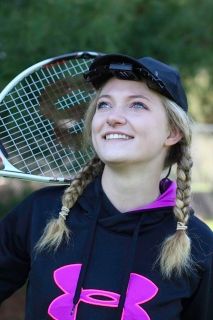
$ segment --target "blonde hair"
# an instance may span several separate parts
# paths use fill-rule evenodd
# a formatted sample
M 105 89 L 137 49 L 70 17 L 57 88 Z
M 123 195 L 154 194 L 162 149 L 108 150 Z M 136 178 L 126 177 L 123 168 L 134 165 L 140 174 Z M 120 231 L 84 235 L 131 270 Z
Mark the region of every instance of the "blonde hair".
M 190 211 L 191 181 L 191 169 L 193 164 L 190 150 L 192 133 L 191 130 L 191 121 L 185 112 L 174 102 L 165 97 L 161 97 L 164 106 L 167 114 L 170 128 L 181 132 L 182 138 L 177 144 L 173 146 L 169 152 L 165 161 L 165 166 L 172 166 L 175 162 L 177 165 L 177 176 L 176 180 L 177 184 L 176 199 L 176 203 L 173 210 L 177 223 L 177 228 L 175 233 L 166 238 L 162 244 L 159 256 L 157 260 L 160 264 L 162 275 L 166 278 L 170 278 L 174 273 L 180 276 L 183 272 L 190 271 L 193 267 L 193 263 L 191 255 L 191 241 L 187 233 L 187 224 L 189 219 Z
M 162 275 L 167 278 L 171 277 L 173 273 L 180 275 L 187 270 L 191 270 L 193 263 L 191 257 L 191 241 L 187 234 L 187 224 L 190 212 L 189 208 L 191 191 L 191 173 L 192 163 L 190 151 L 191 137 L 191 129 L 190 120 L 186 113 L 178 105 L 167 98 L 160 95 L 162 101 L 166 111 L 170 128 L 179 130 L 182 135 L 182 140 L 172 147 L 169 152 L 165 161 L 165 167 L 172 166 L 175 162 L 177 165 L 177 189 L 176 204 L 173 211 L 177 222 L 177 229 L 174 234 L 165 239 L 161 246 L 160 253 L 156 262 L 159 262 Z M 71 232 L 66 225 L 65 220 L 69 210 L 73 207 L 78 198 L 83 192 L 85 188 L 103 169 L 103 164 L 99 158 L 95 157 L 76 175 L 71 184 L 65 191 L 62 200 L 62 210 L 57 218 L 51 219 L 47 225 L 42 236 L 35 247 L 39 251 L 45 249 L 57 249 L 63 240 L 69 241 Z M 96 103 L 99 96 L 98 90 L 96 97 L 90 104 L 85 117 L 85 123 L 84 138 L 87 144 L 91 144 L 91 123 L 95 113 Z M 64 214 L 63 209 L 66 209 Z

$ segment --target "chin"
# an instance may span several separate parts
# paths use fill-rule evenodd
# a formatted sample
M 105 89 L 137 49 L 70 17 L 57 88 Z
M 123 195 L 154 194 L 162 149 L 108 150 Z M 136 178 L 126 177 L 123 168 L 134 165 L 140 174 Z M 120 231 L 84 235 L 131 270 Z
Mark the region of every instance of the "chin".
M 122 156 L 118 157 L 120 156 L 110 156 L 106 157 L 100 156 L 99 157 L 103 163 L 105 163 L 107 165 L 119 165 L 131 163 L 132 161 L 126 157 Z

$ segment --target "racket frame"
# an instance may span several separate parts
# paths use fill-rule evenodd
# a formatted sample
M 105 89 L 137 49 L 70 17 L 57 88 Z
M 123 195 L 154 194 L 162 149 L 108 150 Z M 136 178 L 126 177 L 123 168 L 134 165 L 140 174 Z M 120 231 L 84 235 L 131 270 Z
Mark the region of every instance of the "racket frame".
M 63 61 L 71 59 L 90 59 L 98 57 L 104 55 L 103 53 L 90 51 L 78 51 L 80 52 L 75 52 L 61 55 L 43 60 L 29 67 L 20 73 L 13 79 L 10 82 L 2 91 L 0 94 L 0 104 L 4 98 L 21 80 L 42 68 L 57 61 L 57 62 L 61 60 Z M 0 158 L 3 162 L 3 171 L 0 167 L 0 177 L 21 179 L 22 180 L 32 181 L 44 183 L 61 184 L 69 185 L 73 178 L 72 175 L 70 178 L 58 177 L 42 176 L 38 175 L 34 175 L 30 173 L 25 173 L 19 170 L 10 163 L 5 156 L 0 147 Z

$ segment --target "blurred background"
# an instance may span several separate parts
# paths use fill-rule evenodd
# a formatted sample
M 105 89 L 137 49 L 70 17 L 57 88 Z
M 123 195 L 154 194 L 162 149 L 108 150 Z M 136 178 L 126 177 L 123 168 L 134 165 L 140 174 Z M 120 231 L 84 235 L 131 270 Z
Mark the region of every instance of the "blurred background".
M 194 122 L 192 151 L 194 160 L 193 179 L 192 188 L 193 192 L 192 203 L 197 215 L 213 228 L 213 89 L 213 43 L 212 39 L 213 29 L 213 0 L 207 0 L 148 0 L 101 0 L 97 1 L 88 0 L 0 0 L 0 91 L 20 72 L 35 63 L 50 57 L 74 51 L 81 51 L 85 50 L 109 53 L 118 52 L 137 57 L 144 56 L 151 56 L 177 67 L 181 72 L 188 97 L 191 116 Z M 44 187 L 35 183 L 24 182 L 0 178 L 0 218 L 33 190 Z M 24 287 L 0 306 L 0 320 L 20 320 L 24 319 L 23 311 L 24 307 Z

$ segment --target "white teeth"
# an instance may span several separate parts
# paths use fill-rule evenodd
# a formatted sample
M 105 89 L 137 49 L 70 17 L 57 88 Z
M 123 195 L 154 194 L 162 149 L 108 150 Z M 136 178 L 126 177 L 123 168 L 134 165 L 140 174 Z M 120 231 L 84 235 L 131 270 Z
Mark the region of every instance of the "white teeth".
M 107 139 L 105 140 L 119 139 L 123 139 L 128 140 L 126 139 L 131 139 L 131 137 L 124 134 L 107 134 L 105 138 Z

